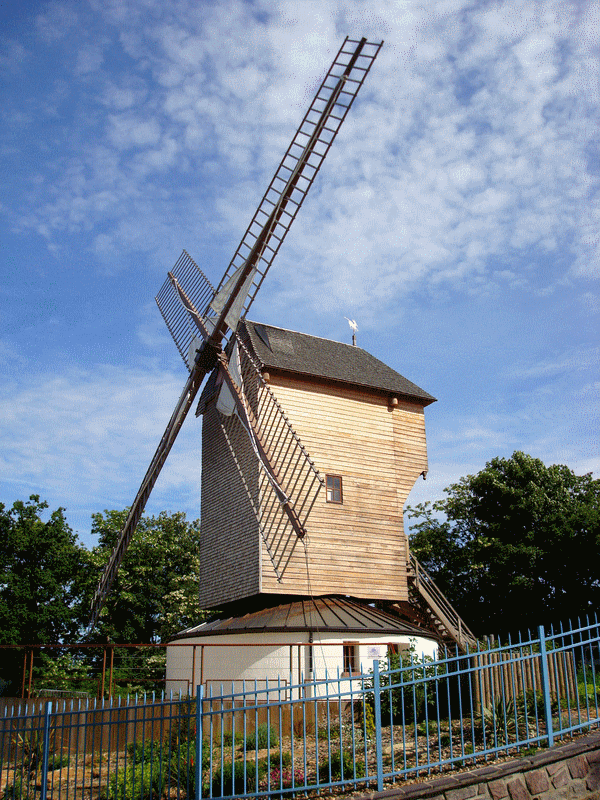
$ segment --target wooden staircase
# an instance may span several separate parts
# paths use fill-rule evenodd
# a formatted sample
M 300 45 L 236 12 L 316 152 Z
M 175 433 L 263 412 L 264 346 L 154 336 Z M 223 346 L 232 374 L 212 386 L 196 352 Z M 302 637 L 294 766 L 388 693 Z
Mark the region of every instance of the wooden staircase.
M 409 600 L 405 602 L 396 602 L 391 604 L 390 609 L 415 625 L 421 627 L 429 633 L 434 633 L 440 643 L 453 649 L 457 647 L 463 653 L 477 649 L 477 642 L 475 637 L 427 572 L 411 553 L 407 564 Z

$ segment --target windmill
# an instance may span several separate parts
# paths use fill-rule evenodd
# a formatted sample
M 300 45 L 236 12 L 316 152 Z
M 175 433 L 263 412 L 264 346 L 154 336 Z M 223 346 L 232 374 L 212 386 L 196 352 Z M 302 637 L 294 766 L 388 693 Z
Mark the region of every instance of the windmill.
M 244 431 L 243 456 L 237 451 L 232 427 L 223 422 L 223 430 L 250 501 L 257 495 L 243 466 L 248 446 L 260 471 L 260 495 L 268 494 L 268 504 L 254 510 L 260 515 L 261 534 L 275 575 L 280 578 L 292 558 L 297 542 L 306 536 L 306 522 L 324 481 L 292 427 L 247 347 L 237 334 L 238 324 L 246 315 L 288 231 L 383 43 L 346 38 L 334 59 L 256 211 L 216 291 L 186 250 L 181 255 L 155 299 L 190 374 L 135 498 L 92 601 L 90 627 L 96 623 L 148 499 L 178 433 L 207 375 L 211 386 L 218 387 L 219 407 L 222 416 Z

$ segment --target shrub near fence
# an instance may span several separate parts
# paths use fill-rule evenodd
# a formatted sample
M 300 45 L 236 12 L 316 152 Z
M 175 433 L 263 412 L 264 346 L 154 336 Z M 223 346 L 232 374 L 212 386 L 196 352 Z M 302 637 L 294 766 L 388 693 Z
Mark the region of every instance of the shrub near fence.
M 555 740 L 599 724 L 599 627 L 597 621 L 531 637 L 433 661 L 412 658 L 395 664 L 374 663 L 360 675 L 299 684 L 290 693 L 288 685 L 248 686 L 241 692 L 214 692 L 194 698 L 70 707 L 63 703 L 17 709 L 0 719 L 0 798 L 9 798 L 133 800 L 281 795 L 341 788 L 368 787 L 381 790 L 385 781 L 399 781 L 553 744 Z

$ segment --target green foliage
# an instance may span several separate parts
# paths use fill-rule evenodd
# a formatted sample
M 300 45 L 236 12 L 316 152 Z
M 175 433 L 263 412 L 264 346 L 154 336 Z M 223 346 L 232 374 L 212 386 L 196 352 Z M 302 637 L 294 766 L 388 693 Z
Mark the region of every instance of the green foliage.
M 183 742 L 179 747 L 170 747 L 168 740 L 162 741 L 150 740 L 146 742 L 132 742 L 127 745 L 127 763 L 114 775 L 104 793 L 103 800 L 157 800 L 164 796 L 169 787 L 180 787 L 184 792 L 186 788 L 193 794 L 195 773 L 194 768 L 195 741 Z
M 223 745 L 226 747 L 231 747 L 233 744 L 238 745 L 242 744 L 244 739 L 243 733 L 239 732 L 233 734 L 230 732 L 225 732 L 223 735 Z M 250 749 L 256 749 L 255 747 Z
M 596 703 L 596 698 L 600 699 L 600 672 L 589 665 L 580 665 L 577 674 L 577 678 L 578 694 L 581 701 L 586 702 Z
M 219 768 L 213 771 L 211 784 L 213 797 L 220 797 L 226 795 L 230 795 L 244 791 L 249 792 L 255 789 L 257 781 L 261 783 L 267 774 L 268 766 L 267 759 L 255 760 L 251 758 L 244 761 L 227 762 L 223 764 L 223 769 Z M 208 794 L 208 785 L 203 793 Z
M 68 526 L 62 508 L 46 515 L 47 504 L 34 495 L 27 503 L 16 501 L 10 510 L 0 503 L 0 644 L 63 644 L 77 641 L 87 625 L 91 598 L 127 515 L 127 511 L 108 511 L 93 516 L 92 533 L 99 537 L 99 544 L 90 552 L 81 544 Z M 187 523 L 184 514 L 163 512 L 157 517 L 143 518 L 125 556 L 95 632 L 97 642 L 132 643 L 156 643 L 168 640 L 176 632 L 202 620 L 203 612 L 198 608 L 197 593 L 199 574 L 199 522 Z M 43 689 L 76 690 L 95 695 L 98 688 L 96 677 L 102 667 L 101 651 L 35 650 L 32 692 Z M 147 648 L 117 650 L 113 672 L 113 695 L 160 690 L 163 686 L 166 656 L 164 650 Z M 0 662 L 0 693 L 20 695 L 25 650 L 4 650 Z
M 514 700 L 498 697 L 494 703 L 490 703 L 482 708 L 482 721 L 486 734 L 487 743 L 505 744 L 516 740 L 519 735 L 523 736 L 525 732 L 526 722 L 524 710 L 525 706 L 523 702 L 515 704 Z
M 107 800 L 159 800 L 165 788 L 167 774 L 162 760 L 158 756 L 150 760 L 143 759 L 138 761 L 133 761 L 126 767 L 119 770 L 109 783 L 105 796 Z
M 509 458 L 493 458 L 478 474 L 466 476 L 446 489 L 446 497 L 434 503 L 423 503 L 407 510 L 412 521 L 410 548 L 476 634 L 503 633 L 586 614 L 600 605 L 600 482 L 589 475 L 577 476 L 567 466 L 555 465 L 547 467 L 538 459 L 517 451 Z
M 70 762 L 70 755 L 67 753 L 57 753 L 49 756 L 48 763 L 48 771 L 62 769 L 68 766 Z
M 367 701 L 357 701 L 355 708 L 355 718 L 357 723 L 363 728 L 364 734 L 367 739 L 371 738 L 375 735 L 376 729 L 373 705 Z
M 350 750 L 337 750 L 332 752 L 331 757 L 319 765 L 318 775 L 320 783 L 326 783 L 356 778 L 364 777 L 365 773 L 364 761 L 360 760 L 355 761 Z
M 42 653 L 37 656 L 37 672 L 38 676 L 34 693 L 41 695 L 44 689 L 51 689 L 65 691 L 71 690 L 84 691 L 92 695 L 96 692 L 96 681 L 91 677 L 89 659 L 85 653 L 74 651 L 69 651 L 55 655 L 52 650 L 46 653 Z
M 199 573 L 199 521 L 188 523 L 184 513 L 169 514 L 163 512 L 157 517 L 142 517 L 122 562 L 115 582 L 100 617 L 97 634 L 103 638 L 108 636 L 110 641 L 149 643 L 168 641 L 171 636 L 184 628 L 197 623 L 202 616 L 197 600 Z M 93 515 L 92 534 L 99 536 L 99 545 L 92 550 L 92 559 L 95 569 L 87 588 L 91 594 L 114 546 L 128 514 L 126 509 L 122 511 L 107 511 Z
M 104 642 L 149 644 L 168 641 L 178 631 L 202 621 L 204 614 L 198 605 L 199 557 L 199 521 L 188 523 L 184 513 L 169 514 L 163 512 L 157 517 L 142 517 L 121 564 L 110 594 L 106 601 L 94 634 L 98 641 Z M 114 695 L 162 690 L 166 655 L 164 651 L 147 648 L 119 650 L 114 667 Z M 99 543 L 90 554 L 93 565 L 87 584 L 87 597 L 89 602 L 127 516 L 128 509 L 121 511 L 107 511 L 93 515 L 92 533 L 99 537 Z
M 79 631 L 79 612 L 84 590 L 83 576 L 89 571 L 89 554 L 68 526 L 61 507 L 44 519 L 47 503 L 41 502 L 38 496 L 32 495 L 28 502 L 16 501 L 10 510 L 0 503 L 0 644 L 58 644 L 75 639 Z M 20 694 L 23 659 L 23 650 L 3 650 L 0 666 L 0 680 L 5 694 Z M 38 660 L 38 676 L 45 662 Z
M 31 779 L 27 775 L 24 780 L 21 775 L 15 774 L 11 780 L 7 782 L 3 792 L 0 795 L 0 800 L 28 800 L 28 798 L 35 796 L 35 780 Z
M 428 656 L 417 657 L 414 640 L 409 651 L 390 654 L 388 662 L 380 662 L 381 710 L 382 725 L 388 725 L 392 722 L 403 725 L 411 725 L 422 721 L 430 714 L 434 715 L 436 710 L 436 676 L 442 676 L 441 666 L 435 666 L 433 660 Z M 391 675 L 386 674 L 387 669 L 392 670 Z
M 276 747 L 279 743 L 279 738 L 277 732 L 273 726 L 264 723 L 259 725 L 256 730 L 249 733 L 246 738 L 246 749 L 250 751 Z

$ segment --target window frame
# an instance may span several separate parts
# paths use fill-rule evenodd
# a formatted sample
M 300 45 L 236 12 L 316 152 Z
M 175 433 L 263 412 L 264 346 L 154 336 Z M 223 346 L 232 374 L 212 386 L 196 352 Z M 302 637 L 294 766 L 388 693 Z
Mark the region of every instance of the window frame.
M 326 502 L 338 505 L 343 504 L 343 485 L 342 476 L 338 474 L 327 473 L 325 476 Z M 339 481 L 339 500 L 330 498 L 330 491 L 333 498 L 336 492 L 335 484 L 335 480 Z M 329 483 L 330 478 L 332 480 L 333 484 L 330 490 Z
M 360 674 L 359 655 L 359 641 L 346 641 L 342 643 L 342 676 L 350 676 Z

